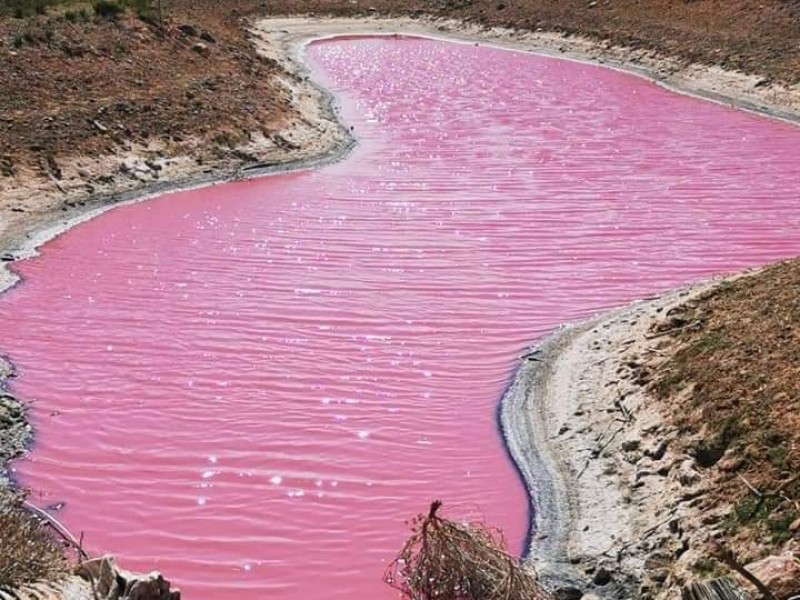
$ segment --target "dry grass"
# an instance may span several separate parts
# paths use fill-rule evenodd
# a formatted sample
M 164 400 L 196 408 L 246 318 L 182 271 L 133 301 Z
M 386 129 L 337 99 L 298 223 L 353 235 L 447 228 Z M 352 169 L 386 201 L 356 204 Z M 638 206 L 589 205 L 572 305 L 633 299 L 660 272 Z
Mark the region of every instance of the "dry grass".
M 460 524 L 438 517 L 437 512 L 442 503 L 435 501 L 427 515 L 420 515 L 411 522 L 412 534 L 386 573 L 385 581 L 410 600 L 544 600 L 549 597 L 538 584 L 533 573 L 521 565 L 519 561 L 507 553 L 500 535 L 481 524 Z
M 42 580 L 55 581 L 68 574 L 69 568 L 62 545 L 52 536 L 47 526 L 23 508 L 21 496 L 3 489 L 0 493 L 0 588 L 14 588 L 24 584 Z
M 0 179 L 26 168 L 49 169 L 58 177 L 57 161 L 64 156 L 84 155 L 92 157 L 120 152 L 132 144 L 145 144 L 156 139 L 168 148 L 196 138 L 203 141 L 204 160 L 227 156 L 231 146 L 259 132 L 269 136 L 294 116 L 287 92 L 275 82 L 280 69 L 271 61 L 257 55 L 233 9 L 221 2 L 219 10 L 168 20 L 162 30 L 152 19 L 136 17 L 140 11 L 132 7 L 112 19 L 95 15 L 91 6 L 75 13 L 60 4 L 28 19 L 0 18 Z
M 800 353 L 800 260 L 773 265 L 756 275 L 724 284 L 705 297 L 669 315 L 665 326 L 673 329 L 671 359 L 661 366 L 656 377 L 655 391 L 667 402 L 674 422 L 689 442 L 687 448 L 714 484 L 706 500 L 707 508 L 732 503 L 733 509 L 723 527 L 734 547 L 749 543 L 778 547 L 791 540 L 800 540 Z

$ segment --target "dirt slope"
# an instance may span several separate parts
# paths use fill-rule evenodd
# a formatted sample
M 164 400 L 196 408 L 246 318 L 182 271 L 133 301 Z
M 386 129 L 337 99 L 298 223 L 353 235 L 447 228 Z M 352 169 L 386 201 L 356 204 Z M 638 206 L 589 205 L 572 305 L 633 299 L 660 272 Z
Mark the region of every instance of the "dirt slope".
M 7 177 L 23 166 L 34 166 L 59 178 L 59 159 L 69 155 L 97 156 L 122 151 L 127 146 L 156 139 L 169 146 L 197 136 L 209 145 L 198 158 L 224 154 L 259 131 L 269 136 L 295 115 L 287 93 L 274 79 L 281 71 L 273 62 L 258 55 L 235 20 L 212 18 L 181 27 L 175 22 L 162 30 L 129 14 L 113 20 L 90 15 L 67 18 L 62 11 L 27 19 L 0 19 L 0 170 Z
M 769 267 L 761 272 L 723 284 L 706 295 L 673 311 L 654 333 L 669 341 L 660 349 L 670 357 L 654 370 L 652 388 L 666 407 L 666 413 L 681 432 L 680 442 L 700 467 L 712 490 L 702 498 L 703 508 L 709 514 L 724 514 L 717 523 L 724 540 L 751 560 L 768 550 L 790 545 L 800 549 L 800 353 L 800 261 L 796 260 Z M 727 515 L 717 509 L 730 505 Z

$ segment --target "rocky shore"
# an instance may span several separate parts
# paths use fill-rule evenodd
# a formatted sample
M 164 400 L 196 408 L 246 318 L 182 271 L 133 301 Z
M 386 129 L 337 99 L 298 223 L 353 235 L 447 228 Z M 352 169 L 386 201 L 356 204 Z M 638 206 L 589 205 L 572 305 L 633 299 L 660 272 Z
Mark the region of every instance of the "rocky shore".
M 74 574 L 57 581 L 36 583 L 13 590 L 5 590 L 0 586 L 0 600 L 181 600 L 181 591 L 171 589 L 171 584 L 156 572 L 145 575 L 134 574 L 119 568 L 112 557 L 101 557 L 83 563 L 77 567 Z

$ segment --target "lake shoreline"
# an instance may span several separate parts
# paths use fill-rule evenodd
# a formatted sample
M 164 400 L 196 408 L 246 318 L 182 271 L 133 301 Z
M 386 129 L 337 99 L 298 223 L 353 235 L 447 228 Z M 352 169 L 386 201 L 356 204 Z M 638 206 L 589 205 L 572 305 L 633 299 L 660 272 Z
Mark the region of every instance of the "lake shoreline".
M 672 309 L 709 292 L 726 280 L 716 280 L 673 291 L 561 328 L 550 334 L 522 357 L 513 382 L 502 399 L 501 420 L 508 447 L 523 476 L 531 498 L 532 534 L 527 560 L 546 584 L 555 589 L 573 588 L 604 598 L 630 598 L 648 592 L 661 599 L 691 575 L 686 569 L 671 581 L 652 581 L 651 557 L 685 544 L 690 558 L 703 552 L 698 536 L 674 525 L 699 519 L 692 502 L 702 491 L 702 483 L 680 452 L 668 444 L 677 434 L 637 376 L 637 366 L 659 358 L 659 338 L 650 334 Z
M 252 23 L 254 40 L 264 54 L 276 60 L 297 76 L 297 95 L 310 94 L 311 100 L 306 108 L 310 120 L 316 120 L 320 137 L 296 151 L 297 156 L 271 165 L 271 158 L 241 163 L 231 162 L 211 168 L 194 166 L 189 154 L 184 161 L 159 164 L 160 168 L 146 166 L 151 178 L 147 183 L 126 181 L 125 186 L 102 194 L 88 194 L 82 189 L 69 196 L 71 205 L 66 211 L 61 204 L 34 210 L 22 217 L 15 215 L 13 225 L 0 235 L 0 255 L 4 256 L 4 268 L 0 280 L 0 292 L 17 284 L 17 279 L 7 267 L 14 262 L 34 255 L 38 247 L 76 225 L 119 205 L 142 201 L 162 194 L 241 179 L 316 167 L 336 161 L 346 156 L 356 142 L 336 118 L 335 101 L 327 92 L 308 82 L 306 67 L 302 63 L 302 48 L 313 39 L 353 35 L 417 35 L 470 43 L 484 43 L 602 65 L 648 78 L 671 89 L 795 123 L 800 122 L 799 104 L 781 102 L 771 106 L 760 103 L 755 80 L 722 77 L 711 67 L 695 80 L 691 74 L 698 66 L 676 70 L 664 63 L 650 62 L 638 56 L 636 62 L 622 60 L 623 49 L 605 47 L 599 43 L 549 34 L 521 33 L 510 30 L 485 29 L 450 21 L 428 21 L 412 19 L 267 19 Z M 555 488 L 544 495 L 538 487 L 532 490 L 538 506 L 536 551 L 541 552 L 542 532 L 550 528 L 548 545 L 537 565 L 547 579 L 555 581 L 568 571 L 558 572 L 556 554 L 564 552 L 566 540 L 577 527 L 574 515 L 566 516 L 562 509 L 567 469 L 560 470 L 552 465 L 541 467 L 521 466 L 522 470 L 544 468 L 537 480 L 553 479 Z M 609 321 L 626 329 L 622 336 L 632 336 L 626 319 L 642 310 L 659 312 L 672 302 L 687 300 L 688 291 L 669 294 L 645 309 L 640 306 L 613 313 L 596 321 L 561 331 L 541 344 L 538 355 L 527 358 L 516 377 L 534 381 L 537 389 L 551 385 L 530 369 L 542 360 L 552 367 L 591 329 Z M 528 410 L 518 397 L 516 402 L 504 401 L 503 418 L 508 431 L 520 427 Z M 533 454 L 558 454 L 550 463 L 563 459 L 564 450 L 548 449 L 529 436 L 526 443 L 518 432 L 514 443 L 531 445 Z M 581 560 L 571 564 L 585 567 L 582 574 L 574 574 L 576 581 L 585 579 L 585 568 L 607 569 L 596 565 L 598 559 L 593 550 L 581 550 Z M 0 369 L 0 388 L 5 389 L 14 369 Z M 16 440 L 24 445 L 29 443 L 30 429 L 27 425 Z M 133 155 L 115 157 L 127 163 L 147 162 L 143 158 Z M 554 434 L 542 420 L 536 431 L 546 437 Z M 109 166 L 100 162 L 89 171 L 93 178 Z M 531 383 L 526 388 L 525 402 L 530 401 Z M 619 569 L 627 580 L 637 577 Z M 744 93 L 744 82 L 750 82 L 752 89 Z M 257 156 L 263 148 L 255 148 L 252 153 Z M 541 520 L 541 515 L 553 522 L 548 524 Z M 580 492 L 584 499 L 593 492 Z M 630 590 L 621 582 L 619 589 Z M 569 366 L 570 373 L 579 369 Z

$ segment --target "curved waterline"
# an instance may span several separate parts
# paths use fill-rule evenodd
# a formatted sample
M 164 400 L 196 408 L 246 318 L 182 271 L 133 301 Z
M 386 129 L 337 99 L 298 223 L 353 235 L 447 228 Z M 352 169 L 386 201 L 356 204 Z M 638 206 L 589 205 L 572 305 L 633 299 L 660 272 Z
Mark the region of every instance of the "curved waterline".
M 316 44 L 309 50 L 328 86 L 340 95 L 343 113 L 361 143 L 349 160 L 311 172 L 184 193 L 108 213 L 47 245 L 41 257 L 20 266 L 27 282 L 2 301 L 3 311 L 25 316 L 11 326 L 5 341 L 22 373 L 14 391 L 35 401 L 39 441 L 32 463 L 23 465 L 26 482 L 67 503 L 65 519 L 87 530 L 90 546 L 117 551 L 133 568 L 159 567 L 202 598 L 269 593 L 271 597 L 391 597 L 378 579 L 403 534 L 402 518 L 424 508 L 432 496 L 443 496 L 456 514 L 468 513 L 504 526 L 516 547 L 525 535 L 525 497 L 497 435 L 493 411 L 519 350 L 555 325 L 675 284 L 797 253 L 795 193 L 797 130 L 665 92 L 645 82 L 594 67 L 483 48 L 412 39 L 364 39 Z

